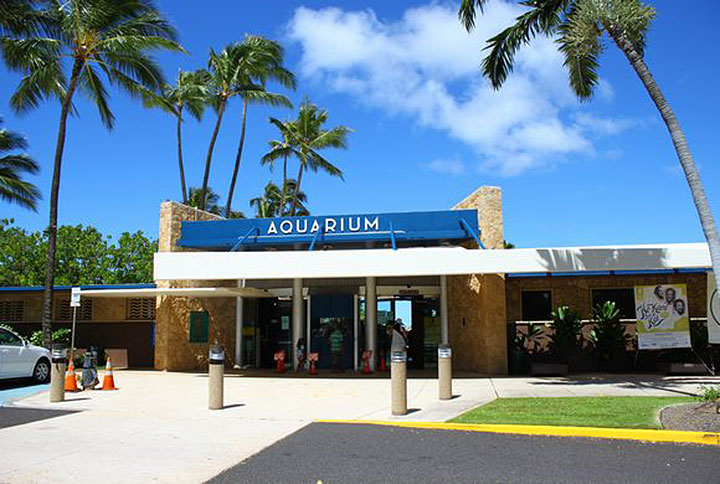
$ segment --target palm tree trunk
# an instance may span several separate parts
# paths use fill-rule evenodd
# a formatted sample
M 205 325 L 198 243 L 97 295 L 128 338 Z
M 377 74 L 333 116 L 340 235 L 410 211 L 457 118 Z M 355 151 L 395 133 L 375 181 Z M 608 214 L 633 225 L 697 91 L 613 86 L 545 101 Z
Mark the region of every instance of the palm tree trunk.
M 233 173 L 230 186 L 225 214 L 225 218 L 230 218 L 232 199 L 239 169 L 244 144 L 246 128 L 247 102 L 244 98 L 243 101 L 241 129 L 240 139 Z
M 226 99 L 224 97 L 220 102 L 217 119 L 208 150 L 204 175 L 200 196 L 200 210 L 205 210 L 206 200 L 206 194 L 208 185 L 212 156 L 222 120 L 226 103 Z
M 302 179 L 304 165 L 301 160 L 296 186 L 294 191 L 292 204 L 291 211 L 291 216 L 295 216 L 299 192 Z
M 178 106 L 177 127 L 176 129 L 177 133 L 178 159 L 181 185 L 182 197 L 183 203 L 187 204 L 187 196 L 186 183 L 184 169 L 182 149 L 182 137 L 181 133 L 182 119 L 182 106 Z
M 608 31 L 618 46 L 626 56 L 642 82 L 659 111 L 671 136 L 674 147 L 687 180 L 709 248 L 713 270 L 716 275 L 716 289 L 720 288 L 720 256 L 720 241 L 713 216 L 708 203 L 703 184 L 695 164 L 684 133 L 670 105 L 664 96 L 649 70 L 642 57 L 633 44 L 623 33 L 619 32 L 611 26 Z
M 73 65 L 70 83 L 62 104 L 61 113 L 54 160 L 54 166 L 51 190 L 49 221 L 47 232 L 48 240 L 42 311 L 42 330 L 44 346 L 49 347 L 52 342 L 51 330 L 53 307 L 53 294 L 55 274 L 57 237 L 58 202 L 62 163 L 66 134 L 66 127 L 67 117 L 72 104 L 72 98 L 75 91 L 85 62 L 76 58 Z
M 285 211 L 287 191 L 287 167 L 288 157 L 285 155 L 283 163 L 283 180 L 281 200 L 279 212 L 279 216 L 285 216 Z

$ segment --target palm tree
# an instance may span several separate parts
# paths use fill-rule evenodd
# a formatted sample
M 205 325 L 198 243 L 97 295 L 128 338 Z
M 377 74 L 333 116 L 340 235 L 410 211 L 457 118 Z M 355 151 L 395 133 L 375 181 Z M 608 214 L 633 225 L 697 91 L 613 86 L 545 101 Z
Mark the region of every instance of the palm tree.
M 282 191 L 274 182 L 269 181 L 265 187 L 263 195 L 250 200 L 250 206 L 256 209 L 256 217 L 261 218 L 269 218 L 281 216 L 286 213 L 288 208 L 283 199 L 283 194 L 287 192 L 295 192 L 296 181 L 292 179 L 285 180 L 285 187 Z M 296 215 L 303 216 L 309 215 L 309 212 L 305 205 L 307 198 L 305 192 L 299 191 L 298 196 Z
M 176 84 L 172 85 L 167 84 L 162 87 L 160 95 L 148 92 L 143 100 L 146 107 L 157 107 L 175 116 L 176 122 L 177 147 L 181 189 L 183 203 L 187 203 L 188 198 L 184 168 L 182 145 L 182 132 L 183 114 L 185 110 L 197 120 L 201 119 L 208 101 L 210 75 L 204 68 L 193 71 L 185 71 L 179 70 Z
M 34 174 L 39 171 L 39 166 L 32 158 L 25 154 L 8 154 L 0 157 L 0 197 L 8 202 L 17 204 L 37 212 L 37 202 L 40 197 L 40 192 L 35 185 L 22 179 L 22 173 Z M 0 155 L 9 151 L 22 150 L 27 149 L 27 143 L 25 139 L 16 133 L 0 128 Z
M 655 10 L 640 0 L 539 0 L 532 2 L 519 2 L 531 8 L 517 18 L 516 23 L 488 40 L 489 53 L 482 63 L 483 72 L 494 88 L 499 89 L 513 68 L 514 56 L 520 47 L 529 43 L 538 34 L 549 36 L 558 35 L 559 49 L 565 56 L 564 64 L 569 72 L 570 85 L 580 99 L 585 100 L 591 97 L 597 84 L 598 59 L 604 47 L 605 33 L 623 53 L 638 76 L 658 110 L 668 130 L 691 192 L 705 237 L 708 244 L 714 272 L 720 275 L 720 240 L 700 175 L 696 167 L 684 133 L 671 107 L 651 73 L 644 59 L 645 42 L 648 29 L 655 16 Z M 486 0 L 462 0 L 459 12 L 459 18 L 468 32 L 474 28 L 477 11 L 482 12 Z M 716 284 L 720 291 L 720 277 L 716 277 Z
M 269 181 L 264 189 L 263 195 L 250 200 L 250 206 L 254 208 L 256 218 L 270 218 L 278 216 L 281 209 L 280 203 L 281 197 L 281 189 L 271 181 Z
M 51 337 L 52 300 L 55 269 L 59 188 L 68 114 L 76 111 L 73 98 L 78 87 L 98 109 L 101 120 L 109 130 L 113 127 L 114 117 L 108 104 L 108 93 L 99 75 L 99 70 L 105 74 L 111 84 L 116 85 L 133 95 L 139 95 L 143 89 L 156 90 L 164 83 L 160 68 L 150 56 L 148 52 L 159 50 L 183 51 L 176 41 L 176 31 L 160 14 L 150 0 L 47 0 L 38 3 L 39 7 L 33 10 L 39 31 L 4 37 L 1 41 L 2 53 L 7 67 L 25 74 L 11 100 L 11 106 L 16 112 L 23 113 L 37 107 L 47 98 L 58 98 L 61 108 L 51 187 L 47 256 L 43 300 L 42 325 L 44 342 L 49 345 Z
M 285 87 L 295 90 L 296 84 L 294 75 L 282 66 L 284 55 L 284 50 L 280 44 L 260 36 L 246 36 L 243 42 L 237 46 L 238 84 L 246 86 L 255 86 L 255 88 L 240 90 L 240 96 L 242 100 L 242 116 L 240 138 L 228 195 L 225 213 L 227 218 L 231 212 L 232 201 L 243 150 L 246 130 L 247 108 L 249 103 L 277 106 L 293 107 L 291 103 L 284 95 L 267 92 L 265 86 L 268 80 L 273 80 Z
M 319 154 L 319 150 L 327 148 L 347 148 L 347 137 L 352 130 L 344 126 L 340 126 L 324 131 L 323 126 L 330 116 L 326 110 L 321 110 L 309 100 L 305 100 L 300 107 L 299 114 L 296 120 L 291 123 L 284 123 L 275 118 L 270 118 L 270 122 L 275 125 L 289 142 L 289 149 L 299 161 L 299 168 L 297 180 L 291 201 L 290 215 L 296 215 L 298 200 L 298 194 L 300 190 L 303 175 L 308 169 L 316 172 L 320 169 L 331 175 L 343 179 L 341 170 Z
M 219 195 L 213 191 L 212 187 L 207 187 L 205 194 L 205 200 L 202 200 L 202 189 L 194 187 L 189 187 L 189 195 L 187 201 L 187 205 L 202 210 L 204 210 L 199 207 L 203 206 L 205 211 L 220 215 Z
M 290 145 L 291 141 L 288 137 L 291 130 L 291 125 L 292 121 L 285 121 L 283 124 L 285 129 L 281 133 L 283 141 L 273 140 L 269 141 L 270 151 L 261 158 L 261 164 L 270 166 L 270 170 L 273 170 L 275 162 L 282 157 L 283 161 L 283 176 L 281 200 L 281 211 L 280 216 L 285 215 L 285 211 L 288 189 L 288 179 L 287 172 L 288 158 L 294 154 Z
M 232 97 L 241 96 L 245 99 L 263 99 L 267 104 L 290 105 L 290 101 L 283 96 L 278 95 L 268 96 L 261 95 L 265 90 L 264 85 L 256 83 L 258 79 L 264 79 L 257 74 L 258 70 L 256 64 L 265 65 L 252 57 L 256 55 L 266 57 L 260 48 L 260 51 L 247 39 L 241 43 L 230 44 L 217 54 L 212 48 L 209 57 L 208 66 L 212 76 L 213 87 L 215 91 L 211 97 L 211 104 L 217 114 L 217 118 L 207 151 L 204 176 L 201 190 L 205 191 L 208 185 L 213 153 L 219 131 L 228 102 Z M 241 153 L 244 140 L 244 130 L 241 134 L 241 145 L 238 152 Z

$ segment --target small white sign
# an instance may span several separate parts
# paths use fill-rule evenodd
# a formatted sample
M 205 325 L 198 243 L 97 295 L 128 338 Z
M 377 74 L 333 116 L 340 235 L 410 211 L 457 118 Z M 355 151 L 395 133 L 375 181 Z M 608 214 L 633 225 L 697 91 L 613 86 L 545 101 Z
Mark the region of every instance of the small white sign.
M 716 290 L 715 279 L 713 271 L 709 271 L 707 274 L 707 318 L 708 338 L 709 344 L 720 344 L 720 296 Z
M 71 293 L 70 306 L 73 307 L 80 307 L 81 303 L 80 287 L 74 287 L 71 289 Z

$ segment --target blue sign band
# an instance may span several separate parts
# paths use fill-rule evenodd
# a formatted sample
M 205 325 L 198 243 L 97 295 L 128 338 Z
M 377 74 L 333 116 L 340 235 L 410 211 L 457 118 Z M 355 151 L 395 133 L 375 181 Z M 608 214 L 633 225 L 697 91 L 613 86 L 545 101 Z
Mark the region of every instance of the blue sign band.
M 446 211 L 348 215 L 217 220 L 213 221 L 182 221 L 182 233 L 177 245 L 181 247 L 209 250 L 232 250 L 302 244 L 347 244 L 369 242 L 391 243 L 395 248 L 399 243 L 413 241 L 419 242 L 462 241 L 477 238 L 472 228 L 477 226 L 477 212 L 473 210 L 450 210 Z

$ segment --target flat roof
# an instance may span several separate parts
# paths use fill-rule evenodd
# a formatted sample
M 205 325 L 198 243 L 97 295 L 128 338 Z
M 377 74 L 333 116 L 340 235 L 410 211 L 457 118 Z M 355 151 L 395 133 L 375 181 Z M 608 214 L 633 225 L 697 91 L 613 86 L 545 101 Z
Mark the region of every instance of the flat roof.
M 82 289 L 149 289 L 157 287 L 155 283 L 140 283 L 136 284 L 116 284 L 94 285 L 79 285 L 75 286 L 69 285 L 57 285 L 53 287 L 53 291 L 69 291 L 74 287 L 78 287 Z M 8 286 L 4 287 L 0 287 L 0 292 L 40 292 L 44 290 L 44 286 Z

